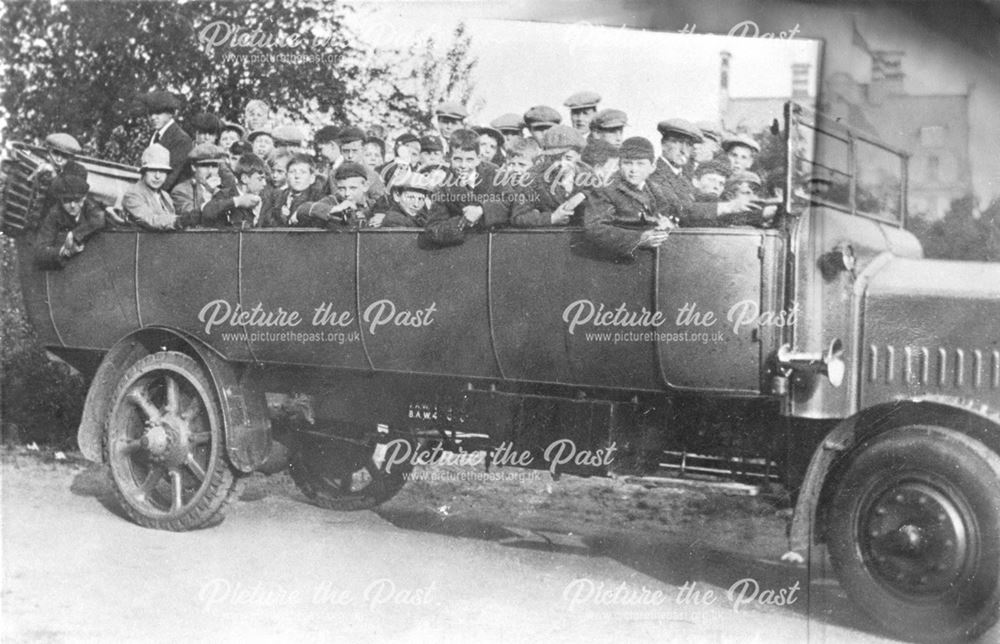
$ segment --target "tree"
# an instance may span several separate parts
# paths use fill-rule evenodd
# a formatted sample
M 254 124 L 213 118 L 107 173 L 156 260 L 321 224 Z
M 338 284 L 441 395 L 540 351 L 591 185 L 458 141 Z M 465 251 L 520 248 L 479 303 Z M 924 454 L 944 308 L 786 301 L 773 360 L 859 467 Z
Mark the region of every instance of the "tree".
M 921 217 L 915 216 L 909 219 L 908 227 L 921 241 L 926 256 L 932 258 L 978 261 L 1000 261 L 1000 200 L 995 200 L 979 217 L 975 216 L 975 200 L 971 194 L 951 201 L 950 209 L 941 219 L 931 222 Z

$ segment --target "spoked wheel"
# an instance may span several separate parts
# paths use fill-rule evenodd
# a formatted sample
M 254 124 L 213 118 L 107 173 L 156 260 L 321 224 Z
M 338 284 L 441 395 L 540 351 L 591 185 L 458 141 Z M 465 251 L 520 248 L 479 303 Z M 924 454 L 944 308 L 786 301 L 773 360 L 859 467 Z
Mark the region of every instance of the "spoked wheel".
M 892 633 L 915 641 L 948 642 L 970 639 L 987 630 L 996 621 L 1000 603 L 1000 457 L 975 440 L 958 432 L 937 426 L 907 426 L 879 435 L 859 453 L 847 470 L 835 495 L 830 517 L 829 550 L 843 586 L 858 605 Z
M 194 529 L 221 520 L 223 508 L 235 486 L 236 478 L 224 455 L 222 422 L 214 393 L 202 367 L 183 353 L 165 351 L 150 355 L 136 362 L 123 376 L 113 396 L 105 432 L 105 449 L 117 498 L 130 519 L 145 527 L 177 531 Z
M 415 444 L 409 439 L 386 440 L 386 435 L 364 425 L 349 423 L 338 423 L 333 434 L 320 436 L 315 433 L 298 432 L 294 434 L 289 473 L 298 488 L 315 504 L 327 509 L 347 511 L 369 509 L 384 503 L 401 490 L 412 467 L 409 461 L 402 463 L 391 462 L 394 454 L 405 455 L 404 441 L 412 448 Z

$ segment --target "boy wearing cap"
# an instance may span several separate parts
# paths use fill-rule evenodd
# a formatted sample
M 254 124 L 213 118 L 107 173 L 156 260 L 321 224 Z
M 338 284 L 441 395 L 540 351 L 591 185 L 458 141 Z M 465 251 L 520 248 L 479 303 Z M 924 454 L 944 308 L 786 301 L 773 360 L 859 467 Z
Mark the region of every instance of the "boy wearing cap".
M 179 182 L 170 192 L 178 218 L 179 227 L 198 227 L 209 225 L 203 219 L 203 210 L 221 186 L 222 182 L 218 169 L 224 152 L 212 143 L 199 143 L 194 146 L 189 156 L 192 172 L 191 178 Z
M 707 121 L 703 121 L 696 124 L 702 136 L 702 141 L 694 145 L 694 161 L 697 163 L 706 163 L 713 160 L 719 153 L 721 149 L 720 145 L 721 137 L 719 127 L 712 123 Z
M 50 190 L 54 203 L 46 212 L 36 240 L 36 261 L 43 270 L 63 269 L 67 261 L 84 250 L 84 243 L 105 226 L 105 217 L 101 207 L 87 197 L 89 186 L 84 178 L 71 174 L 58 176 L 53 180 Z
M 51 185 L 55 178 L 62 176 L 75 175 L 86 181 L 88 173 L 83 165 L 75 161 L 74 157 L 82 152 L 82 148 L 75 138 L 65 133 L 54 133 L 47 136 L 44 143 L 46 150 L 46 162 L 39 165 L 30 176 L 29 180 L 36 181 L 39 191 L 44 196 L 37 211 L 45 214 L 57 201 L 51 193 Z
M 153 144 L 146 148 L 141 158 L 140 179 L 125 192 L 122 199 L 122 206 L 133 221 L 142 227 L 154 230 L 172 230 L 176 228 L 177 220 L 175 208 L 171 197 L 163 187 L 171 170 L 169 151 L 161 145 Z
M 413 132 L 404 132 L 397 137 L 394 143 L 394 158 L 379 169 L 380 178 L 386 186 L 390 186 L 396 179 L 399 172 L 407 173 L 415 171 L 419 164 L 420 156 L 420 139 Z
M 433 135 L 427 135 L 420 139 L 419 167 L 443 164 L 444 160 L 444 145 L 440 137 Z
M 498 130 L 494 128 L 485 126 L 479 126 L 472 129 L 479 135 L 480 156 L 483 162 L 488 162 L 500 167 L 505 163 L 506 159 L 503 150 L 505 139 L 503 134 Z
M 587 238 L 600 249 L 617 258 L 626 259 L 634 258 L 636 250 L 643 248 L 652 249 L 660 246 L 667 240 L 670 230 L 676 226 L 675 220 L 680 214 L 680 205 L 677 200 L 661 191 L 651 178 L 654 168 L 655 153 L 651 142 L 641 137 L 631 137 L 623 142 L 619 150 L 621 171 L 607 187 L 597 189 L 590 195 L 584 217 L 584 227 Z
M 593 140 L 588 142 L 581 155 L 581 161 L 592 169 L 593 175 L 593 187 L 607 186 L 619 169 L 619 153 L 618 146 L 604 140 Z
M 561 115 L 553 108 L 543 105 L 539 105 L 531 108 L 525 113 L 523 119 L 530 134 L 541 146 L 543 143 L 542 139 L 545 131 L 552 127 L 561 123 Z
M 697 165 L 692 183 L 696 191 L 695 200 L 717 202 L 722 196 L 730 172 L 729 165 L 721 160 L 713 160 Z
M 506 211 L 502 203 L 502 193 L 493 168 L 482 165 L 479 155 L 478 136 L 473 130 L 459 130 L 451 137 L 450 170 L 444 183 L 433 196 L 425 233 L 430 241 L 438 245 L 454 245 L 463 243 L 466 233 L 485 231 L 506 223 Z
M 293 215 L 303 203 L 319 201 L 327 195 L 321 182 L 316 181 L 314 160 L 311 155 L 296 152 L 288 162 L 286 174 L 286 184 L 284 188 L 266 191 L 263 198 L 262 215 L 265 227 L 295 225 L 291 220 Z
M 222 126 L 220 132 L 218 145 L 227 152 L 233 144 L 239 141 L 242 141 L 245 135 L 245 130 L 238 124 L 225 121 L 222 121 Z
M 524 132 L 525 124 L 521 115 L 510 113 L 506 113 L 490 122 L 490 126 L 501 132 L 504 137 L 504 143 L 503 148 L 505 152 L 509 152 L 524 139 Z
M 369 200 L 373 202 L 386 194 L 385 186 L 378 174 L 374 169 L 366 167 L 363 162 L 364 158 L 363 149 L 366 133 L 361 128 L 354 126 L 346 126 L 339 131 L 336 142 L 339 148 L 343 163 L 355 163 L 365 168 L 367 177 L 366 188 Z M 334 172 L 329 174 L 327 189 L 328 194 L 336 194 L 337 182 Z
M 150 139 L 149 145 L 158 144 L 168 150 L 170 167 L 170 171 L 163 184 L 165 190 L 170 190 L 177 183 L 193 144 L 191 137 L 174 121 L 174 114 L 180 106 L 179 100 L 169 92 L 158 90 L 143 95 L 142 100 L 146 107 L 150 124 L 154 131 Z
M 266 158 L 275 148 L 275 144 L 273 136 L 269 130 L 255 130 L 249 135 L 247 140 L 252 145 L 252 153 L 261 158 Z
M 435 111 L 435 118 L 438 130 L 444 140 L 448 141 L 454 132 L 464 127 L 464 122 L 468 115 L 466 108 L 458 102 L 450 101 L 444 101 L 439 104 Z
M 396 227 L 423 227 L 426 223 L 428 216 L 427 198 L 431 190 L 429 184 L 419 175 L 414 173 L 390 186 L 390 194 L 391 202 L 385 215 L 375 214 L 369 222 L 371 227 L 391 228 Z
M 360 227 L 366 224 L 370 211 L 370 203 L 367 196 L 368 184 L 368 171 L 362 164 L 351 161 L 346 161 L 335 170 L 334 179 L 336 183 L 335 193 L 314 202 L 306 202 L 297 207 L 290 220 L 290 224 L 305 227 L 318 227 L 336 230 L 346 227 Z
M 234 170 L 237 182 L 234 186 L 222 189 L 215 193 L 203 210 L 202 216 L 204 223 L 220 227 L 251 228 L 263 227 L 268 224 L 261 215 L 263 209 L 262 196 L 268 189 L 267 168 L 264 161 L 252 154 L 246 154 L 239 159 Z
M 583 223 L 584 201 L 586 197 L 584 190 L 576 185 L 577 176 L 590 170 L 580 164 L 580 155 L 585 145 L 584 137 L 575 129 L 568 126 L 558 125 L 547 130 L 543 139 L 542 162 L 534 167 L 529 177 L 529 184 L 517 194 L 511 205 L 510 222 L 512 226 L 521 227 L 557 226 L 572 224 L 579 225 Z
M 760 150 L 760 145 L 751 137 L 745 134 L 738 134 L 727 138 L 722 143 L 722 148 L 726 154 L 733 172 L 742 171 L 750 171 Z
M 589 125 L 592 119 L 597 112 L 597 105 L 601 100 L 601 96 L 595 92 L 591 91 L 582 91 L 574 94 L 565 100 L 564 104 L 570 111 L 570 121 L 573 127 L 579 132 L 581 136 L 586 136 L 589 131 Z
M 627 116 L 625 112 L 615 109 L 605 109 L 595 114 L 589 125 L 589 132 L 588 141 L 604 141 L 615 146 L 620 146 L 624 138 L 623 134 L 624 128 L 627 124 Z

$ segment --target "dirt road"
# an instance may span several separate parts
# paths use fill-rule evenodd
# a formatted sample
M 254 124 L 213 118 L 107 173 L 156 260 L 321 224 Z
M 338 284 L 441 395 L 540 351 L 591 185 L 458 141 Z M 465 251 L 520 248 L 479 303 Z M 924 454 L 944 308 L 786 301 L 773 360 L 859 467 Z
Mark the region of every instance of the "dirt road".
M 705 545 L 712 540 L 678 534 L 658 539 L 643 531 L 616 532 L 590 518 L 594 529 L 582 534 L 541 530 L 512 514 L 504 521 L 422 506 L 418 498 L 401 496 L 380 513 L 335 513 L 308 505 L 290 486 L 273 481 L 254 480 L 218 527 L 179 535 L 140 528 L 118 517 L 101 469 L 50 463 L 22 454 L 5 453 L 3 473 L 3 641 L 37 641 L 413 641 L 680 642 L 796 644 L 889 642 L 863 631 L 872 629 L 816 565 L 811 585 L 804 570 Z

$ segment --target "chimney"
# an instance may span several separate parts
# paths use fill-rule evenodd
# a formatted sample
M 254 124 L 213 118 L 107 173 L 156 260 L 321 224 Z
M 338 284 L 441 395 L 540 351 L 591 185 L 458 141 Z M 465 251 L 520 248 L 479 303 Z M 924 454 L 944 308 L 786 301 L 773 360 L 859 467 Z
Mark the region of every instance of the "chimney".
M 880 104 L 887 96 L 900 95 L 904 93 L 903 83 L 904 79 L 904 74 L 902 70 L 902 63 L 903 51 L 889 50 L 877 50 L 872 53 L 872 67 L 871 84 L 869 90 L 869 99 L 874 104 Z
M 808 63 L 794 63 L 792 66 L 792 93 L 791 95 L 793 99 L 802 99 L 807 98 L 811 95 L 810 88 L 810 73 L 811 65 Z
M 719 109 L 720 113 L 724 118 L 727 113 L 729 106 L 729 81 L 731 53 L 727 51 L 721 51 L 720 56 L 719 99 Z

